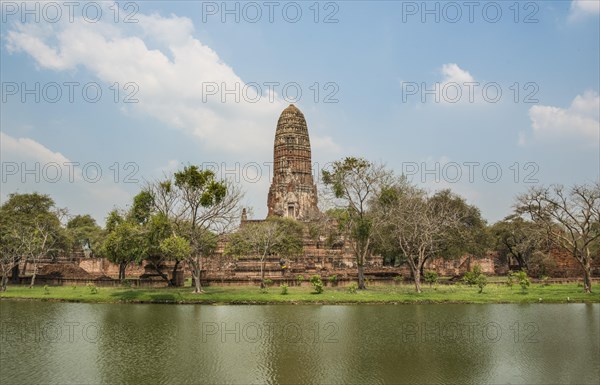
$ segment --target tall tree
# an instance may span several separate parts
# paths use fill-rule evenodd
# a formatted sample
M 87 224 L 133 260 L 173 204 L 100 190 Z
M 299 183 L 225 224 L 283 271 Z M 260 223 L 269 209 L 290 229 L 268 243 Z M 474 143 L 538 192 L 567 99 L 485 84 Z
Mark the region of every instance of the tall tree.
M 17 267 L 20 260 L 23 254 L 23 245 L 20 238 L 18 230 L 14 228 L 11 218 L 5 215 L 2 209 L 0 209 L 0 272 L 1 276 L 0 285 L 0 291 L 5 291 L 9 276 L 15 267 Z
M 25 258 L 24 272 L 28 263 L 33 265 L 30 287 L 34 285 L 39 263 L 42 258 L 49 257 L 54 258 L 69 249 L 68 238 L 59 220 L 59 215 L 62 211 L 56 207 L 53 200 L 49 196 L 36 193 L 29 194 L 10 194 L 9 198 L 1 208 L 3 238 L 9 240 L 8 250 L 19 251 L 20 255 L 9 257 L 10 253 L 6 254 L 7 261 L 13 260 L 17 264 L 21 258 Z
M 260 275 L 261 281 L 260 286 L 264 289 L 265 266 L 267 257 L 271 255 L 277 255 L 281 257 L 288 257 L 299 255 L 302 251 L 302 225 L 293 219 L 289 218 L 284 218 L 272 217 L 262 222 L 244 224 L 234 233 L 230 235 L 226 248 L 226 253 L 232 255 L 254 255 L 258 256 L 260 263 Z
M 179 261 L 183 259 L 179 253 L 165 252 L 165 250 L 170 250 L 163 245 L 164 241 L 176 235 L 172 222 L 163 213 L 159 213 L 151 215 L 142 228 L 147 247 L 145 259 L 150 262 L 153 269 L 171 286 L 173 283 L 169 278 L 167 274 L 161 270 L 165 262 L 171 260 Z M 168 245 L 175 245 L 175 243 L 168 243 Z
M 164 215 L 171 222 L 173 229 L 173 234 L 183 238 L 190 244 L 190 254 L 183 259 L 191 268 L 195 283 L 195 293 L 202 293 L 201 276 L 203 269 L 203 259 L 214 255 L 219 237 L 229 231 L 239 220 L 241 212 L 239 204 L 243 194 L 239 187 L 228 180 L 218 180 L 215 174 L 210 170 L 204 170 L 194 165 L 189 165 L 174 173 L 172 178 L 167 176 L 163 179 L 149 184 L 144 191 L 152 197 L 152 213 Z M 151 199 L 140 199 L 140 207 L 144 203 Z M 176 270 L 179 258 L 177 258 L 175 268 Z
M 439 199 L 435 196 L 431 197 L 424 191 L 413 186 L 400 183 L 395 186 L 384 190 L 373 208 L 375 214 L 385 226 L 386 234 L 406 258 L 411 271 L 417 292 L 421 293 L 421 276 L 424 264 L 427 259 L 439 255 L 451 245 L 463 222 L 463 214 L 453 203 L 451 199 Z
M 106 256 L 108 260 L 119 265 L 119 280 L 124 281 L 126 274 L 126 269 L 127 265 L 133 262 L 140 262 L 147 252 L 147 244 L 141 227 L 133 222 L 119 219 L 119 215 L 116 211 L 112 211 L 107 219 L 107 223 L 110 223 L 108 232 L 102 246 L 102 254 Z
M 553 185 L 549 187 L 533 187 L 526 193 L 521 195 L 517 198 L 516 209 L 517 214 L 527 215 L 537 224 L 544 227 L 552 237 L 558 247 L 572 255 L 583 268 L 584 292 L 591 293 L 592 289 L 591 274 L 591 262 L 598 254 L 598 244 L 600 237 L 600 182 L 588 185 L 576 185 L 566 190 L 562 185 Z
M 358 276 L 358 288 L 362 290 L 366 289 L 364 271 L 365 265 L 372 252 L 374 236 L 379 229 L 378 218 L 370 215 L 369 206 L 372 201 L 377 198 L 383 189 L 392 182 L 393 174 L 382 166 L 361 158 L 348 157 L 342 160 L 334 162 L 330 169 L 322 171 L 323 183 L 327 188 L 327 192 L 337 199 L 337 207 L 345 211 L 339 222 L 350 241 L 356 260 Z
M 508 261 L 512 258 L 519 264 L 519 270 L 528 270 L 530 260 L 536 251 L 542 252 L 548 250 L 548 245 L 549 239 L 547 235 L 547 231 L 534 222 L 526 220 L 522 217 L 518 215 L 511 215 L 496 223 L 490 227 L 490 232 L 492 239 L 492 248 L 498 252 L 500 257 Z
M 66 227 L 66 230 L 74 251 L 81 252 L 82 250 L 87 257 L 97 254 L 102 242 L 103 233 L 102 229 L 90 215 L 86 214 L 87 215 L 77 215 L 69 220 Z
M 445 240 L 442 243 L 438 255 L 432 255 L 429 257 L 441 257 L 445 259 L 455 259 L 468 255 L 480 258 L 485 256 L 490 247 L 490 239 L 486 221 L 482 218 L 480 210 L 476 206 L 468 204 L 464 198 L 454 193 L 448 189 L 444 189 L 433 194 L 429 199 L 431 205 L 451 213 L 458 219 L 458 223 L 453 226 L 446 228 Z

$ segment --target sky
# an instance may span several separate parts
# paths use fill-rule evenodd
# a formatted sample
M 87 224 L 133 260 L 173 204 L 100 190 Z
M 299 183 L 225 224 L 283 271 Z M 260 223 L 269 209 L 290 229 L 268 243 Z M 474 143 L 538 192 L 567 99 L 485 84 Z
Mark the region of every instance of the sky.
M 490 224 L 510 214 L 516 196 L 537 185 L 591 183 L 600 179 L 600 0 L 572 1 L 419 1 L 231 2 L 191 1 L 93 2 L 1 2 L 0 70 L 2 97 L 0 120 L 1 180 L 0 202 L 5 202 L 10 193 L 48 193 L 59 207 L 67 207 L 71 215 L 90 214 L 101 224 L 112 208 L 126 208 L 145 184 L 192 164 L 215 170 L 218 177 L 237 180 L 246 192 L 243 205 L 251 209 L 255 218 L 264 218 L 273 159 L 273 142 L 278 116 L 289 103 L 296 104 L 306 116 L 311 140 L 315 180 L 327 165 L 346 156 L 359 156 L 385 165 L 431 192 L 449 187 L 479 209 Z

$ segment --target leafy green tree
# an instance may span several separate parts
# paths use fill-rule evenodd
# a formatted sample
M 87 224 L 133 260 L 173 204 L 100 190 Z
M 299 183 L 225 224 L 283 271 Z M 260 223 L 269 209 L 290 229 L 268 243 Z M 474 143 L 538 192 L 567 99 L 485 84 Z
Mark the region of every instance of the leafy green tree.
M 490 231 L 492 239 L 492 248 L 498 252 L 500 258 L 508 261 L 512 258 L 517 261 L 520 270 L 528 269 L 530 260 L 536 251 L 547 251 L 548 247 L 548 235 L 545 229 L 531 221 L 528 221 L 517 215 L 511 215 L 491 226 Z
M 70 219 L 67 224 L 66 230 L 74 251 L 82 251 L 88 255 L 85 256 L 92 256 L 98 252 L 101 246 L 103 235 L 102 229 L 90 215 L 86 214 L 87 215 L 78 215 Z
M 167 176 L 163 179 L 148 184 L 134 201 L 131 215 L 147 227 L 151 253 L 149 258 L 164 260 L 169 259 L 175 261 L 173 277 L 181 260 L 185 261 L 191 268 L 195 283 L 195 293 L 202 293 L 201 276 L 203 269 L 203 259 L 214 256 L 220 236 L 226 233 L 239 221 L 240 215 L 239 203 L 243 196 L 242 191 L 229 180 L 219 180 L 211 170 L 204 170 L 194 165 L 187 165 L 171 177 Z M 175 236 L 185 239 L 190 247 L 190 253 L 183 258 L 180 252 L 166 253 L 160 247 L 161 243 L 167 239 L 167 234 L 169 238 Z M 153 222 L 160 217 L 163 223 L 169 222 L 171 229 L 170 235 L 165 231 L 152 231 Z M 178 248 L 179 252 L 186 248 Z
M 191 253 L 186 260 L 191 266 L 196 285 L 195 290 L 196 294 L 202 292 L 201 282 L 202 258 L 211 256 L 215 250 L 219 234 L 225 233 L 240 217 L 239 202 L 244 194 L 230 182 L 217 180 L 215 174 L 210 170 L 201 170 L 198 166 L 190 165 L 174 174 L 174 184 L 177 189 L 180 202 L 179 216 L 186 225 L 183 236 L 187 238 L 191 246 Z
M 2 219 L 0 225 L 0 239 L 8 243 L 2 246 L 3 252 L 3 280 L 7 279 L 4 270 L 12 263 L 11 269 L 18 264 L 21 259 L 25 258 L 24 270 L 25 274 L 28 262 L 33 265 L 30 287 L 34 286 L 39 261 L 43 258 L 48 257 L 55 258 L 70 248 L 68 237 L 60 222 L 59 215 L 60 210 L 56 207 L 54 201 L 49 196 L 36 193 L 26 194 L 15 194 L 9 194 L 9 198 L 0 209 L 0 215 Z
M 237 231 L 230 235 L 226 247 L 225 252 L 230 255 L 238 256 L 243 255 L 254 255 L 258 256 L 260 264 L 260 270 L 261 288 L 264 288 L 264 279 L 266 258 L 271 255 L 277 255 L 285 257 L 290 257 L 298 255 L 302 252 L 302 225 L 293 219 L 288 218 L 271 217 L 262 222 L 243 224 Z
M 124 281 L 126 273 L 126 268 L 128 264 L 136 262 L 139 263 L 147 253 L 147 244 L 144 238 L 143 229 L 138 224 L 123 220 L 118 220 L 116 226 L 111 227 L 112 231 L 109 231 L 102 245 L 102 254 L 106 256 L 108 260 L 119 265 L 119 280 Z M 109 218 L 112 214 L 114 220 L 114 213 L 110 213 Z
M 163 240 L 160 244 L 160 248 L 163 254 L 167 255 L 171 259 L 177 260 L 181 260 L 188 256 L 192 252 L 188 241 L 185 239 L 176 235 L 173 235 Z
M 145 239 L 147 249 L 144 259 L 146 259 L 157 273 L 170 285 L 172 284 L 167 275 L 162 271 L 162 267 L 167 260 L 181 260 L 186 257 L 171 253 L 165 253 L 162 245 L 164 241 L 176 235 L 172 223 L 164 214 L 158 213 L 145 218 L 144 220 L 145 224 L 140 226 L 143 228 L 143 235 Z
M 371 216 L 369 210 L 370 204 L 392 180 L 392 173 L 381 166 L 361 158 L 348 157 L 342 160 L 334 162 L 330 170 L 322 170 L 322 180 L 328 191 L 338 202 L 337 207 L 345 211 L 338 218 L 338 222 L 343 231 L 347 235 L 355 255 L 358 275 L 358 288 L 362 290 L 366 289 L 364 271 L 365 264 L 373 251 L 373 241 L 379 229 L 378 217 Z
M 0 287 L 0 291 L 5 291 L 9 276 L 13 270 L 17 267 L 20 260 L 23 254 L 23 245 L 20 239 L 19 233 L 17 229 L 13 227 L 13 223 L 12 218 L 6 216 L 0 207 L 0 272 L 1 276 Z
M 455 213 L 458 218 L 458 223 L 454 226 L 448 228 L 445 236 L 445 240 L 441 245 L 438 255 L 446 259 L 453 259 L 461 257 L 467 254 L 479 257 L 484 257 L 489 247 L 489 239 L 486 222 L 481 216 L 481 212 L 476 206 L 470 205 L 466 202 L 464 198 L 452 192 L 448 188 L 434 193 L 429 200 L 431 204 L 435 207 Z
M 109 212 L 105 222 L 105 230 L 108 232 L 112 232 L 116 230 L 117 226 L 124 222 L 125 221 L 122 214 L 116 209 L 114 209 Z
M 142 225 L 149 221 L 153 211 L 155 205 L 154 201 L 154 197 L 151 191 L 143 190 L 135 196 L 133 200 L 133 204 L 128 214 L 129 219 L 133 222 Z

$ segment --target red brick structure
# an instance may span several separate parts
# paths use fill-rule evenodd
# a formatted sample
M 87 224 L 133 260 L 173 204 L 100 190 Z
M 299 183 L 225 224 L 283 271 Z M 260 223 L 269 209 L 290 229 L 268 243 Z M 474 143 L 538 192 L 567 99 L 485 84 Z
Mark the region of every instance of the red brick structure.
M 281 114 L 278 120 L 275 136 L 274 147 L 273 179 L 269 190 L 267 203 L 269 216 L 275 215 L 294 218 L 301 221 L 308 220 L 318 213 L 317 202 L 317 190 L 313 180 L 312 172 L 311 149 L 307 125 L 304 115 L 298 108 L 291 104 Z

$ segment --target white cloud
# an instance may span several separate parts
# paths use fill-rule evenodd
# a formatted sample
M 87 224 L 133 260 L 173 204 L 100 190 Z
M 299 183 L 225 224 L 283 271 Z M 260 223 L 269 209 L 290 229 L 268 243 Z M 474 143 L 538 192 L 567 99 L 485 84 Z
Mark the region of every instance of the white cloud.
M 441 73 L 444 77 L 442 82 L 436 84 L 437 97 L 443 105 L 451 105 L 469 103 L 475 103 L 479 100 L 478 95 L 481 91 L 481 89 L 476 87 L 474 78 L 468 71 L 461 68 L 455 63 L 447 63 L 442 66 Z
M 572 0 L 568 17 L 569 21 L 577 21 L 585 18 L 589 16 L 596 16 L 600 14 L 600 0 Z
M 455 82 L 457 83 L 474 82 L 473 76 L 467 71 L 461 68 L 455 63 L 449 63 L 443 65 L 441 71 L 444 76 L 444 80 L 443 83 Z
M 477 103 L 482 100 L 482 87 L 484 86 L 476 81 L 473 75 L 455 63 L 446 63 L 439 69 L 439 73 L 443 76 L 441 80 L 430 84 L 416 82 L 400 81 L 404 99 L 414 101 L 418 103 L 432 103 L 444 105 L 460 105 Z
M 59 152 L 53 152 L 41 144 L 29 138 L 15 138 L 0 131 L 0 146 L 4 162 L 8 159 L 12 162 L 29 160 L 42 163 L 48 163 L 52 162 L 62 164 L 70 161 L 66 157 Z
M 74 161 L 30 138 L 16 138 L 0 131 L 0 151 L 2 155 L 2 200 L 6 199 L 6 194 L 14 192 L 22 193 L 41 192 L 47 194 L 54 198 L 58 206 L 69 208 L 71 214 L 79 214 L 90 213 L 101 225 L 109 210 L 116 206 L 125 207 L 130 201 L 132 195 L 124 189 L 123 180 L 114 181 L 109 165 L 94 164 Z M 101 176 L 95 173 L 98 169 L 102 172 Z M 137 188 L 136 183 L 131 186 Z
M 193 36 L 194 28 L 192 21 L 186 17 L 137 14 L 138 24 L 113 24 L 109 21 L 90 23 L 79 17 L 72 23 L 66 22 L 41 25 L 30 23 L 12 25 L 6 34 L 7 50 L 13 53 L 24 52 L 30 55 L 41 68 L 62 71 L 84 68 L 108 85 L 132 82 L 138 85 L 139 91 L 135 96 L 140 102 L 127 105 L 129 110 L 153 117 L 171 127 L 197 137 L 205 147 L 251 157 L 264 153 L 271 148 L 270 138 L 278 115 L 288 104 L 277 94 L 272 101 L 267 95 L 268 87 L 261 87 L 258 101 L 252 102 L 256 88 L 248 87 L 229 65 L 223 62 L 217 53 Z M 238 87 L 241 97 L 237 103 L 230 94 L 224 104 L 219 90 L 215 95 L 208 95 L 208 89 L 213 86 L 231 89 Z M 101 3 L 105 8 L 111 3 Z
M 576 96 L 568 109 L 558 107 L 541 105 L 531 107 L 529 111 L 529 116 L 532 122 L 534 136 L 540 139 L 576 139 L 583 140 L 597 147 L 600 139 L 600 98 L 597 92 L 591 91 L 587 91 L 582 95 Z

